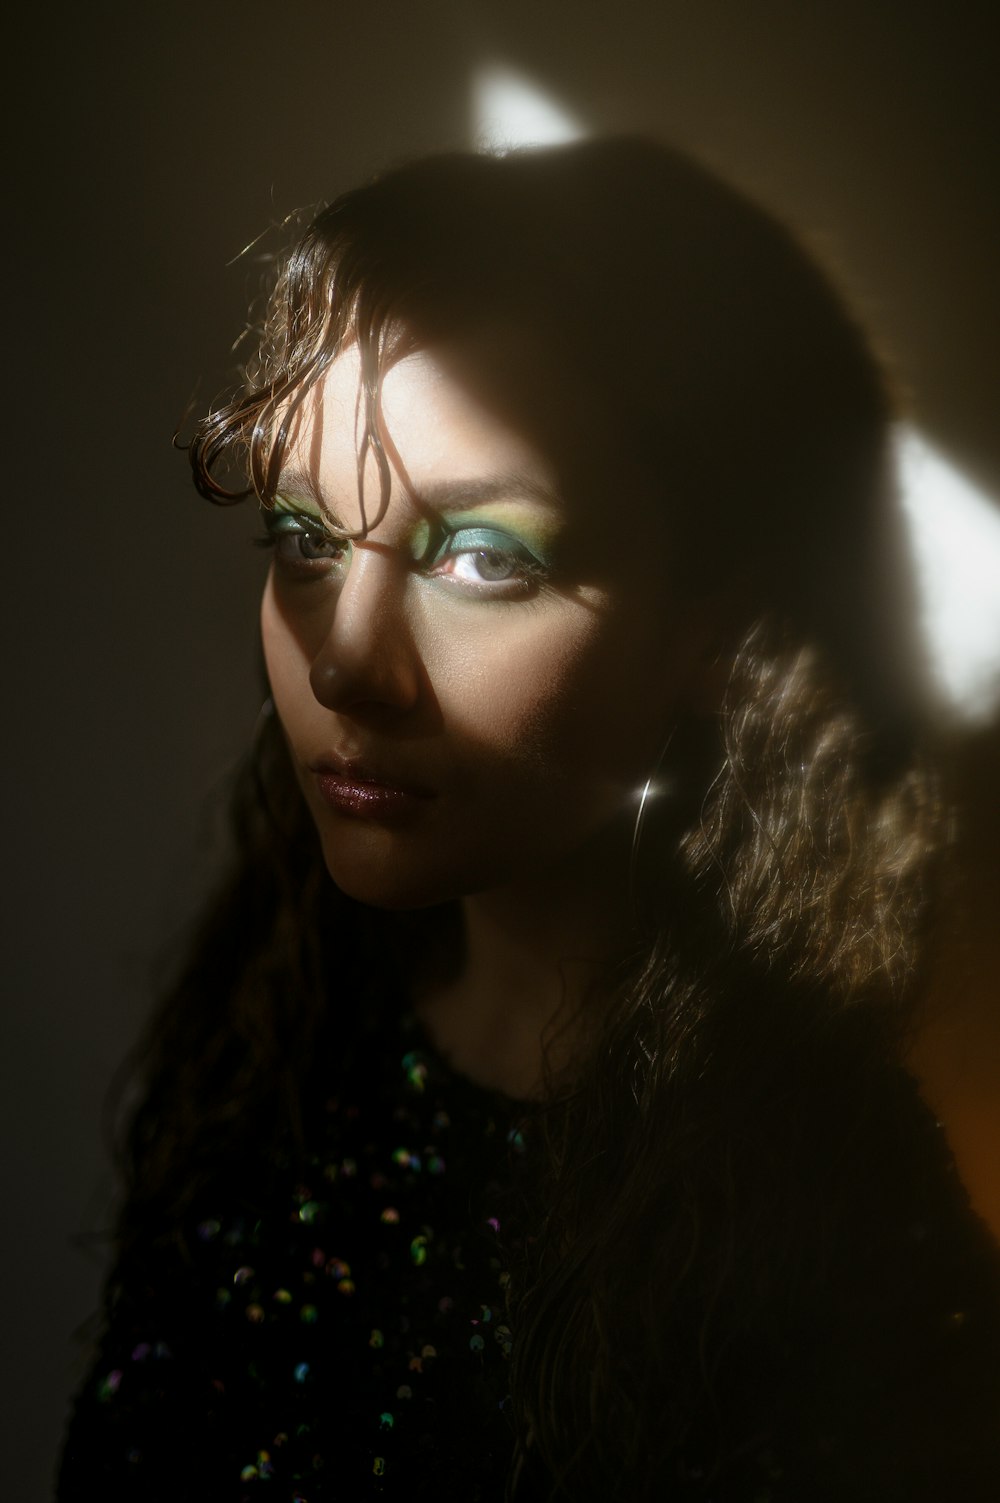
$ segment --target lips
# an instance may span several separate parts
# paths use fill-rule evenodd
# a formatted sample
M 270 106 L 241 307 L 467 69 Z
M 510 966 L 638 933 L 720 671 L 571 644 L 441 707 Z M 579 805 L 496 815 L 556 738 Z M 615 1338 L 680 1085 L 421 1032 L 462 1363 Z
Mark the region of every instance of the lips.
M 355 759 L 327 756 L 309 767 L 316 787 L 323 800 L 338 812 L 362 819 L 389 820 L 412 814 L 432 796 L 428 790 L 398 781 L 393 775 Z

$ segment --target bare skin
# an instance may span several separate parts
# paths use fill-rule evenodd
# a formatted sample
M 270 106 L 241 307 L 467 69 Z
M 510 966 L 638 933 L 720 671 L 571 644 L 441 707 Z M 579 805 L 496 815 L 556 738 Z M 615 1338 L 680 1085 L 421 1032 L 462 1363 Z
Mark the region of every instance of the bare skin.
M 462 967 L 447 981 L 436 981 L 420 990 L 416 1011 L 430 1038 L 458 1072 L 488 1088 L 499 1090 L 517 1099 L 541 1098 L 552 1084 L 543 1073 L 543 1046 L 548 1068 L 557 1079 L 561 1070 L 570 1068 L 582 1025 L 577 1013 L 595 983 L 608 978 L 610 965 L 631 933 L 632 916 L 627 903 L 622 830 L 617 830 L 559 868 L 542 874 L 536 882 L 463 898 L 461 905 L 465 945 Z
M 379 908 L 414 909 L 457 901 L 463 918 L 465 942 L 447 981 L 423 988 L 419 1016 L 438 1047 L 471 1079 L 526 1098 L 541 1090 L 542 1040 L 564 1002 L 571 1011 L 628 935 L 628 852 L 639 792 L 659 758 L 666 732 L 714 668 L 712 617 L 673 591 L 654 522 L 630 494 L 564 494 L 558 466 L 460 379 L 461 364 L 421 351 L 390 369 L 382 386 L 382 417 L 393 485 L 385 514 L 349 541 L 376 514 L 380 487 L 371 464 L 365 476 L 365 514 L 358 491 L 358 365 L 349 350 L 334 363 L 290 443 L 275 512 L 267 519 L 276 554 L 262 604 L 263 643 L 274 699 L 332 878 L 345 893 Z

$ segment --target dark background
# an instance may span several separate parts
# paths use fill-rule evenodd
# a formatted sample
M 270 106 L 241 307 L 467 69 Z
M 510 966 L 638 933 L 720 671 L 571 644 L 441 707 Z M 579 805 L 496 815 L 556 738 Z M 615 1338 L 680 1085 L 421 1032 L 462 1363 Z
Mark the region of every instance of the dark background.
M 210 875 L 220 785 L 251 732 L 258 706 L 255 611 L 262 562 L 247 545 L 253 517 L 213 510 L 195 497 L 169 438 L 193 394 L 205 404 L 236 370 L 230 347 L 262 275 L 261 249 L 230 265 L 243 246 L 293 209 L 325 199 L 391 159 L 469 140 L 472 73 L 493 62 L 521 70 L 589 128 L 644 128 L 702 154 L 816 237 L 886 347 L 924 432 L 992 493 L 1000 496 L 1000 290 L 1000 128 L 992 4 L 718 0 L 533 0 L 165 0 L 24 10 L 6 23 L 9 250 L 3 325 L 10 390 L 4 406 L 6 669 L 4 691 L 7 886 L 2 906 L 4 959 L 9 963 L 3 1049 L 4 1164 L 3 1493 L 19 1500 L 45 1499 L 68 1398 L 83 1369 L 72 1332 L 96 1306 L 102 1245 L 76 1239 L 106 1224 L 111 1180 L 99 1122 L 110 1079 L 141 1024 L 156 984 Z

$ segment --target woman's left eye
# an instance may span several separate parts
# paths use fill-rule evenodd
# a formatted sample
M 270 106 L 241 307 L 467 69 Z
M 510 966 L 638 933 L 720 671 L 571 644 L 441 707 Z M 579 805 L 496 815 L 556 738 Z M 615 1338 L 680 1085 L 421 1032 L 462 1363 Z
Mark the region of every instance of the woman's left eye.
M 511 535 L 493 529 L 465 528 L 447 535 L 431 561 L 428 571 L 432 576 L 447 578 L 475 593 L 498 595 L 522 595 L 531 592 L 547 574 L 546 566 L 525 545 Z

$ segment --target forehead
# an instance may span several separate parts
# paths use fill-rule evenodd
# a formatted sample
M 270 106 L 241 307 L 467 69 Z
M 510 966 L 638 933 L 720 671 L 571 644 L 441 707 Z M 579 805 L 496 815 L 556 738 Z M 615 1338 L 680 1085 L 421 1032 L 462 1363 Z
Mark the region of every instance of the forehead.
M 378 426 L 392 472 L 392 496 L 418 496 L 433 484 L 494 475 L 517 475 L 542 492 L 557 493 L 559 485 L 555 462 L 485 395 L 477 378 L 478 359 L 456 348 L 412 352 L 385 371 L 379 393 Z M 309 481 L 325 504 L 339 510 L 357 491 L 359 454 L 367 422 L 358 348 L 350 347 L 335 360 L 302 408 L 290 438 L 283 471 Z M 367 455 L 364 489 L 379 487 L 374 456 Z

